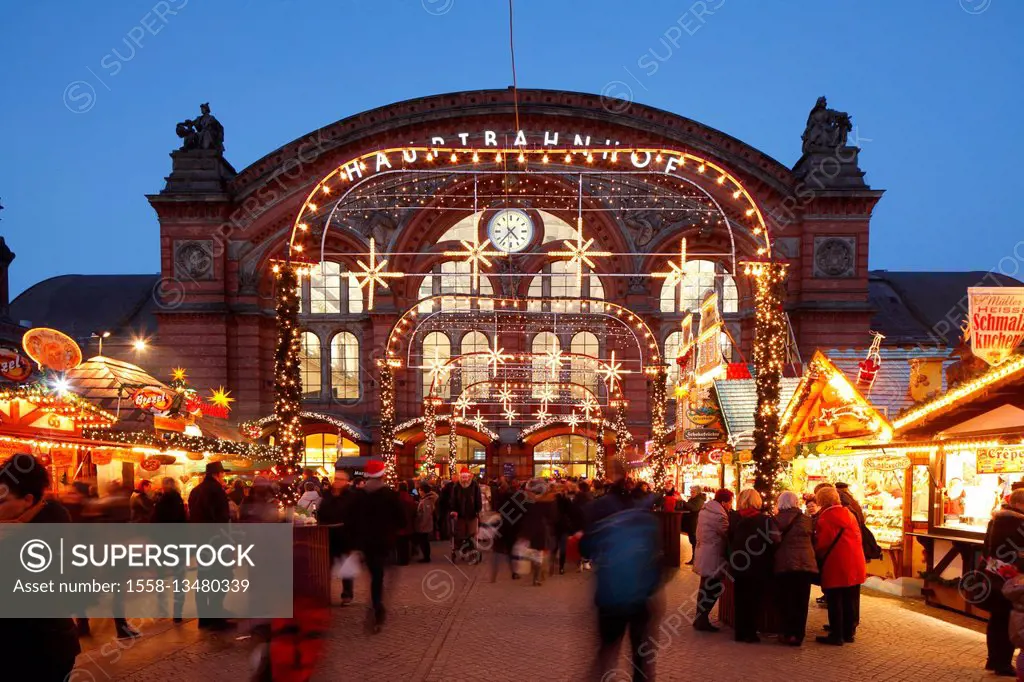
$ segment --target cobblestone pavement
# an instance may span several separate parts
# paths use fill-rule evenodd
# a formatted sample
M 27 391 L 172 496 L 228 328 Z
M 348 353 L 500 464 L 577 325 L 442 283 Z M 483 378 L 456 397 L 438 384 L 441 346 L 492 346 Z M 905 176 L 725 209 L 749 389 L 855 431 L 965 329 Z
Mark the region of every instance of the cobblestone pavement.
M 593 657 L 595 636 L 589 572 L 550 576 L 542 587 L 533 587 L 528 580 L 513 581 L 505 569 L 492 584 L 489 566 L 451 565 L 439 543 L 434 564 L 395 568 L 388 581 L 389 620 L 380 634 L 367 634 L 364 625 L 369 594 L 365 579 L 358 582 L 354 604 L 333 608 L 325 655 L 319 665 L 315 680 L 412 680 L 419 681 L 584 680 Z M 811 606 L 808 641 L 799 649 L 783 647 L 768 638 L 756 645 L 733 643 L 730 629 L 716 634 L 697 633 L 688 626 L 697 579 L 686 566 L 673 575 L 662 594 L 663 613 L 651 641 L 658 680 L 710 679 L 744 679 L 756 672 L 760 680 L 790 680 L 801 674 L 832 680 L 957 680 L 996 679 L 980 670 L 986 653 L 982 623 L 917 603 L 865 592 L 862 601 L 862 624 L 855 644 L 835 648 L 814 644 L 813 637 L 825 620 L 825 610 Z M 143 639 L 119 647 L 102 632 L 89 641 L 70 680 L 78 682 L 125 680 L 144 682 L 248 679 L 252 642 L 243 631 L 214 635 L 199 632 L 193 620 L 177 627 L 160 621 L 142 623 Z M 624 646 L 619 671 L 605 676 L 603 682 L 629 681 L 630 669 Z

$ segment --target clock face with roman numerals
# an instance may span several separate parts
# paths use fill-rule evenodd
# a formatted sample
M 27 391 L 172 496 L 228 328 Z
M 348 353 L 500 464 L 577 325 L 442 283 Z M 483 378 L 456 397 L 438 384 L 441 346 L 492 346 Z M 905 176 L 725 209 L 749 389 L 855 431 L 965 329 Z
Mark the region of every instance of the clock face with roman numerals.
M 500 250 L 507 253 L 513 253 L 523 251 L 533 238 L 534 230 L 532 221 L 526 212 L 518 209 L 504 209 L 497 212 L 488 223 L 488 236 L 492 244 Z

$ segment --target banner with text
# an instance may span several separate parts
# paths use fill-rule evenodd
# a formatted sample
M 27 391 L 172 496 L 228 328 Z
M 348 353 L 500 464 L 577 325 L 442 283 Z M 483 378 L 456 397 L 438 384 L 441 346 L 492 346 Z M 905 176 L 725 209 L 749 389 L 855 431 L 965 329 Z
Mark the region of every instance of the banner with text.
M 293 524 L 20 524 L 0 524 L 0 618 L 127 617 L 275 618 L 292 616 Z
M 1024 288 L 1016 287 L 972 287 L 968 289 L 970 335 L 972 352 L 990 365 L 997 366 L 1007 359 L 1024 338 Z
M 1024 472 L 1024 446 L 1002 446 L 1004 447 L 981 448 L 977 450 L 977 473 L 982 474 L 1013 473 Z

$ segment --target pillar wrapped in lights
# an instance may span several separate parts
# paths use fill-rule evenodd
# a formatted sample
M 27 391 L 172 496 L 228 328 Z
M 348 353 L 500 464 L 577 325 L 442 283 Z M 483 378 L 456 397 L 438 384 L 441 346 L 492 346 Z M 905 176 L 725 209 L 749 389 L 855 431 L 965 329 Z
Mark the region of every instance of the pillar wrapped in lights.
M 755 486 L 769 506 L 774 502 L 775 484 L 781 470 L 779 447 L 780 422 L 779 407 L 780 384 L 788 346 L 788 324 L 783 305 L 786 289 L 787 264 L 771 261 L 743 263 L 744 273 L 754 279 L 755 333 L 753 348 L 753 360 L 756 372 L 755 383 L 758 402 L 755 414 L 754 442 Z
M 626 457 L 626 449 L 633 442 L 633 437 L 628 428 L 626 418 L 626 411 L 628 407 L 628 401 L 620 396 L 612 400 L 611 404 L 616 410 L 615 424 L 616 440 L 616 458 L 625 466 L 627 462 Z
M 393 487 L 397 482 L 397 475 L 394 444 L 396 420 L 395 399 L 394 367 L 399 361 L 385 360 L 379 360 L 381 408 L 380 423 L 381 444 L 380 449 L 381 457 L 385 464 L 386 482 Z
M 433 471 L 436 458 L 436 412 L 438 407 L 442 402 L 440 398 L 435 396 L 428 396 L 424 402 L 424 411 L 423 430 L 425 438 L 424 445 L 424 461 L 423 468 L 427 471 Z
M 448 474 L 449 478 L 456 472 L 457 462 L 457 416 L 453 413 L 450 419 L 449 425 L 448 444 Z
M 597 438 L 596 457 L 596 468 L 595 475 L 597 479 L 603 479 L 605 476 L 606 453 L 605 440 L 605 428 L 603 415 L 599 414 L 597 419 L 596 440 Z
M 281 454 L 277 471 L 284 480 L 299 474 L 303 448 L 300 412 L 302 391 L 300 365 L 301 342 L 298 321 L 299 306 L 298 277 L 296 269 L 289 264 L 273 266 L 277 276 L 276 302 L 277 342 L 275 353 L 275 414 L 278 427 L 275 438 Z M 293 486 L 281 486 L 280 501 L 287 506 L 295 504 L 298 492 Z
M 651 411 L 651 438 L 653 445 L 650 464 L 653 471 L 653 480 L 656 485 L 661 486 L 669 483 L 669 469 L 670 459 L 666 452 L 666 420 L 665 416 L 667 400 L 666 386 L 667 382 L 667 366 L 658 364 L 648 367 L 645 371 L 648 377 L 648 401 Z

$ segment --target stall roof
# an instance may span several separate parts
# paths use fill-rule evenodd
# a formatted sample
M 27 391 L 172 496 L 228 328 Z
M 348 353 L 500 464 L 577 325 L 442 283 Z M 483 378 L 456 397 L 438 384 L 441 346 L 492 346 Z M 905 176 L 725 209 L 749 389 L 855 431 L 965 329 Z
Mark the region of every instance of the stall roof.
M 67 373 L 68 382 L 79 395 L 108 409 L 116 409 L 120 399 L 127 399 L 130 388 L 142 386 L 153 386 L 172 391 L 167 385 L 153 377 L 137 365 L 103 356 L 96 356 L 84 362 Z
M 752 379 L 736 379 L 732 380 L 716 380 L 714 384 L 728 433 L 732 440 L 751 435 L 754 429 L 757 404 L 756 381 Z M 789 403 L 800 382 L 800 378 L 781 378 L 780 383 L 780 391 L 779 410 L 784 410 Z
M 939 392 L 946 391 L 945 368 L 955 360 L 951 356 L 952 348 L 889 348 L 884 346 L 880 349 L 881 365 L 870 391 L 863 396 L 880 412 L 890 420 L 901 411 L 913 405 L 915 401 L 911 395 L 911 368 L 910 361 L 915 359 L 942 358 L 943 370 L 941 374 Z M 834 366 L 843 372 L 850 382 L 856 385 L 859 369 L 859 363 L 866 358 L 867 348 L 828 349 L 825 353 Z
M 1004 404 L 996 408 L 946 429 L 936 434 L 938 438 L 996 435 L 1011 432 L 1024 432 L 1024 410 L 1011 404 Z

